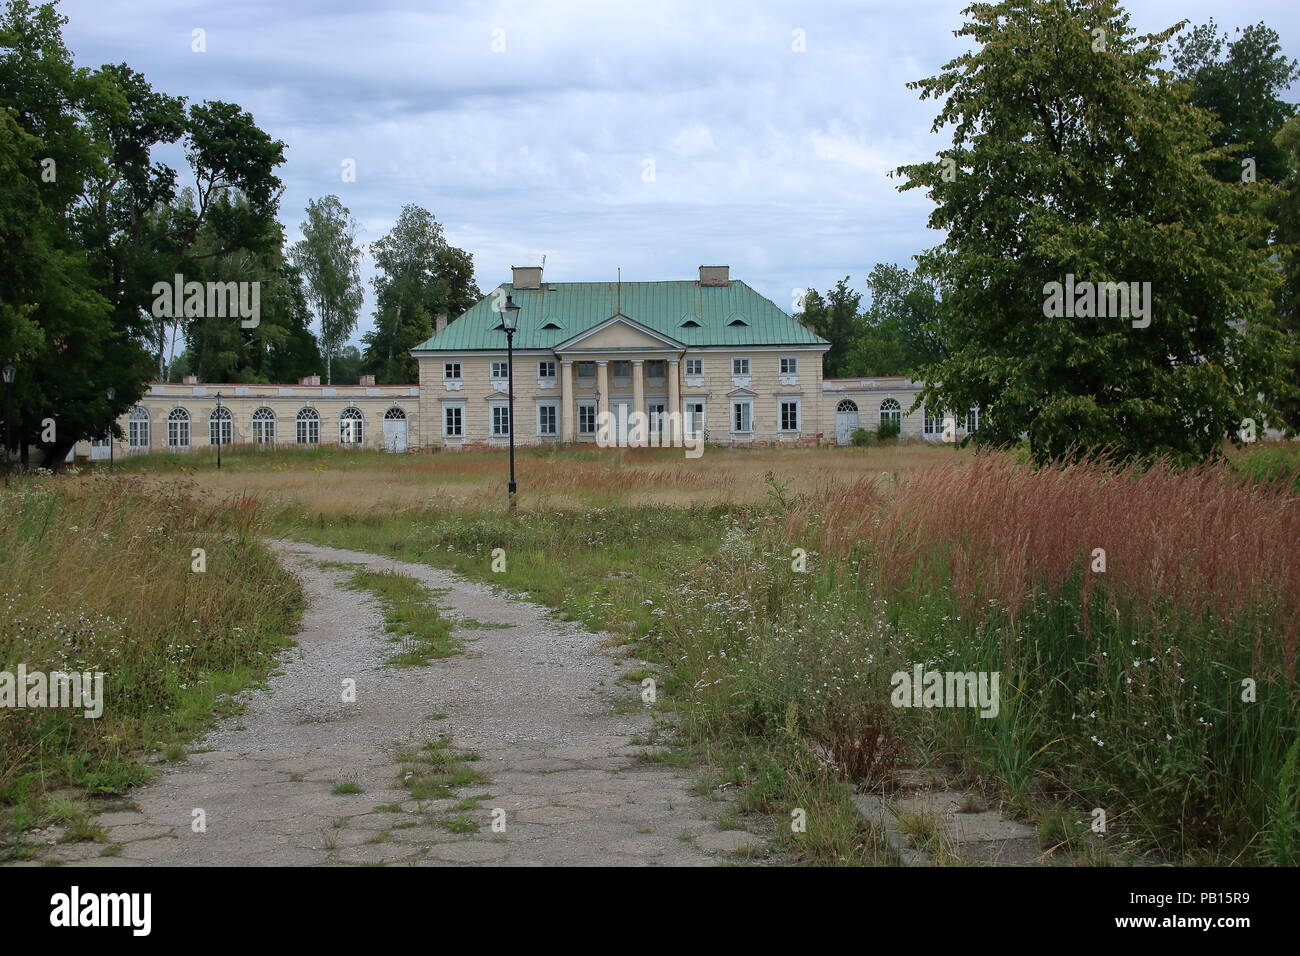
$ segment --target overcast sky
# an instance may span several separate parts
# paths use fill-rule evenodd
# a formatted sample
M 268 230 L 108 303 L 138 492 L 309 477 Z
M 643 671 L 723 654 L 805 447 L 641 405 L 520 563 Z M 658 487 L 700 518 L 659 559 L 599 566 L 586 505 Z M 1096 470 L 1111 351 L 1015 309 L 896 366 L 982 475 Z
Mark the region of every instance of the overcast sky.
M 627 2 L 416 2 L 412 0 L 64 0 L 65 37 L 80 66 L 126 61 L 165 93 L 238 102 L 269 134 L 287 144 L 281 217 L 294 241 L 307 199 L 336 193 L 360 222 L 362 243 L 386 234 L 404 203 L 422 204 L 444 225 L 449 241 L 472 252 L 483 291 L 509 279 L 509 266 L 546 262 L 546 277 L 555 281 L 612 280 L 618 267 L 627 281 L 693 278 L 699 264 L 722 264 L 789 312 L 796 288 L 826 289 L 847 274 L 858 289 L 875 262 L 903 262 L 938 240 L 924 225 L 931 205 L 918 190 L 900 195 L 886 171 L 932 155 L 945 141 L 929 132 L 936 105 L 922 101 L 904 83 L 933 74 L 964 47 L 954 35 L 965 0 L 734 3 L 666 0 Z M 1300 56 L 1300 7 L 1292 0 L 1255 0 L 1248 4 L 1201 0 L 1136 0 L 1128 5 L 1139 31 L 1213 19 L 1228 29 L 1262 20 L 1279 32 L 1287 55 Z M 368 261 L 367 299 L 356 337 L 371 326 Z M 194 29 L 205 30 L 206 53 L 192 52 Z M 344 161 L 355 160 L 356 182 L 341 181 Z

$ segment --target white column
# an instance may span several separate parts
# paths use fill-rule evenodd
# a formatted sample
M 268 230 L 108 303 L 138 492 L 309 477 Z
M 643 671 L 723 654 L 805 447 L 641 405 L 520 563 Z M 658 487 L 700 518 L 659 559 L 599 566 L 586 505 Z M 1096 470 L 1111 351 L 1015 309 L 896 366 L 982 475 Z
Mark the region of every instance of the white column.
M 644 360 L 632 360 L 633 384 L 633 404 L 632 413 L 639 417 L 629 418 L 629 423 L 643 421 L 646 414 L 646 408 L 644 382 Z M 645 441 L 649 433 L 647 421 L 646 427 L 635 431 L 637 441 Z
M 576 426 L 576 407 L 574 390 L 572 361 L 562 361 L 561 366 L 562 371 L 561 380 L 561 441 L 570 442 L 574 441 Z
M 667 363 L 668 395 L 668 409 L 670 426 L 670 432 L 665 438 L 670 445 L 678 445 L 682 440 L 682 412 L 681 393 L 679 376 L 680 362 L 676 359 L 669 359 Z
M 598 415 L 606 416 L 603 420 L 608 421 L 609 403 L 609 385 L 608 364 L 607 360 L 599 360 L 597 364 L 597 389 L 599 394 L 598 399 Z

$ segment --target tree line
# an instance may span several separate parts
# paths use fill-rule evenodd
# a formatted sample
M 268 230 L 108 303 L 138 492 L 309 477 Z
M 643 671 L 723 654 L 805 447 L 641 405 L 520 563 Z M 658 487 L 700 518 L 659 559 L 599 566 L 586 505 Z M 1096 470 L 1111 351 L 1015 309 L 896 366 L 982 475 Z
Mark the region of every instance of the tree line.
M 349 345 L 362 303 L 357 223 L 336 195 L 309 202 L 300 241 L 288 245 L 279 216 L 285 144 L 272 138 L 238 104 L 216 101 L 194 103 L 158 90 L 126 63 L 77 68 L 61 34 L 68 20 L 50 3 L 10 0 L 0 10 L 0 360 L 15 367 L 11 445 L 26 463 L 29 446 L 39 448 L 45 462 L 58 465 L 78 440 L 105 435 L 146 390 L 143 383 L 193 374 L 205 381 L 248 383 L 292 382 L 312 373 L 351 384 L 368 371 L 381 383 L 417 381 L 416 367 L 406 351 L 432 334 L 434 315 L 461 313 L 478 298 L 471 255 L 449 245 L 432 213 L 406 205 L 393 229 L 369 248 L 375 262 L 375 324 L 358 349 Z M 159 296 L 159 287 L 256 288 L 257 316 L 246 322 L 204 306 L 204 296 Z M 178 145 L 185 161 L 178 170 L 156 160 L 156 149 Z
M 918 406 L 984 409 L 975 442 L 1003 444 L 1026 438 L 1037 461 L 1105 450 L 1126 457 L 1197 461 L 1218 453 L 1225 436 L 1248 440 L 1268 426 L 1300 432 L 1300 117 L 1283 96 L 1300 75 L 1296 61 L 1283 55 L 1278 34 L 1262 22 L 1227 35 L 1213 21 L 1189 29 L 1186 21 L 1156 34 L 1138 35 L 1114 0 L 1006 0 L 969 6 L 958 35 L 972 39 L 974 48 L 910 87 L 939 104 L 933 131 L 950 130 L 953 142 L 932 161 L 901 166 L 902 190 L 923 188 L 935 205 L 928 223 L 944 240 L 916 257 L 916 268 L 879 264 L 866 279 L 872 303 L 864 310 L 847 277 L 825 293 L 809 292 L 800 318 L 829 341 L 826 376 L 909 375 L 925 383 Z M 1151 289 L 1150 319 L 1108 314 L 1095 304 L 1114 300 L 1131 285 Z M 1061 314 L 1045 305 L 1047 289 L 1062 285 L 1089 293 Z

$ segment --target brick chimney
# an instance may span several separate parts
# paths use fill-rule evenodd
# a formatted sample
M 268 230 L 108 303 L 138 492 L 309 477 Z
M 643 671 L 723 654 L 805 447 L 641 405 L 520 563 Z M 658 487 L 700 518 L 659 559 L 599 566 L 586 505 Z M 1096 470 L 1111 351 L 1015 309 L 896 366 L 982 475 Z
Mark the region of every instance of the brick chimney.
M 435 318 L 435 334 L 444 330 L 447 326 L 448 322 L 448 318 L 446 313 L 440 313 Z
M 728 265 L 712 266 L 703 266 L 699 266 L 699 286 L 726 287 L 730 284 Z
M 375 385 L 375 376 L 372 374 L 362 374 L 359 379 L 359 386 L 374 387 Z
M 537 290 L 541 288 L 543 270 L 541 266 L 531 267 L 524 267 L 512 266 L 512 287 L 517 290 Z

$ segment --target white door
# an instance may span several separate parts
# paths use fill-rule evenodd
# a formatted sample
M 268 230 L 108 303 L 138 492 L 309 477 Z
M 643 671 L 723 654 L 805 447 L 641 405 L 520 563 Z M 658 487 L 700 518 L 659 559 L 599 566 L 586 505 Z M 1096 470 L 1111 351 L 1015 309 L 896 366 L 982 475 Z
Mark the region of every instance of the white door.
M 853 432 L 857 430 L 859 426 L 858 410 L 855 404 L 845 400 L 837 407 L 836 416 L 836 436 L 837 444 L 844 445 L 851 443 Z
M 627 447 L 631 424 L 632 403 L 624 401 L 610 403 L 611 423 L 614 427 L 615 440 L 618 447 Z
M 405 453 L 407 449 L 407 420 L 401 419 L 384 418 L 383 425 L 384 448 L 391 453 Z
M 90 456 L 92 461 L 107 460 L 110 458 L 110 442 L 106 439 L 97 439 L 91 441 L 91 454 Z
M 648 440 L 659 443 L 664 440 L 665 426 L 664 421 L 666 404 L 656 402 L 647 404 L 647 412 Z

